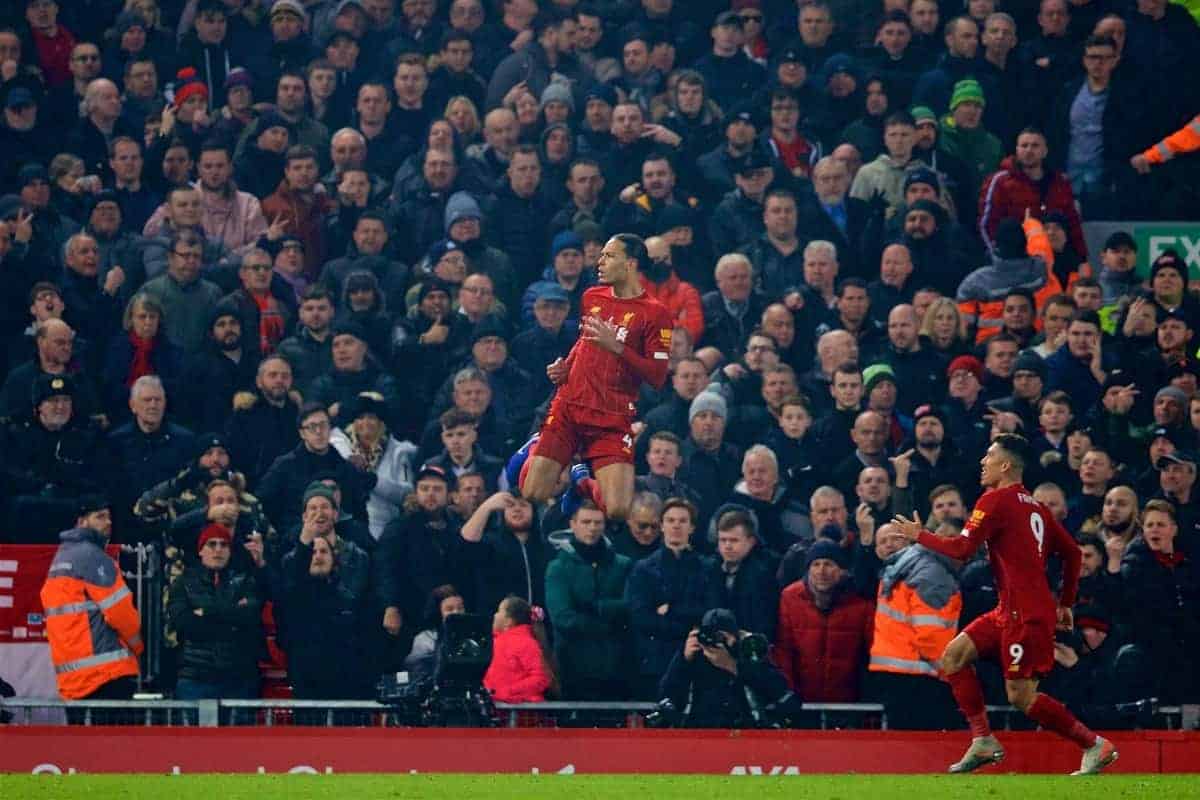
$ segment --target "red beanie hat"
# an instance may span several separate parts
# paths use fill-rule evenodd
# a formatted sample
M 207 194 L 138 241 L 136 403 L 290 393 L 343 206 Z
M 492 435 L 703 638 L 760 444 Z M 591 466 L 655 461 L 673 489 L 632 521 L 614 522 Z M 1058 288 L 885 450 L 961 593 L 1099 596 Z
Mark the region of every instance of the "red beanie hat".
M 190 97 L 194 95 L 201 95 L 208 99 L 208 89 L 204 82 L 199 80 L 197 71 L 190 66 L 177 72 L 177 87 L 174 94 L 174 108 L 178 109 Z
M 198 551 L 203 550 L 206 544 L 209 540 L 218 539 L 228 542 L 232 542 L 232 536 L 229 529 L 217 523 L 211 523 L 203 529 L 198 538 L 197 545 Z
M 982 381 L 983 371 L 983 365 L 978 358 L 970 355 L 960 355 L 951 361 L 947 369 L 947 377 L 949 377 L 959 370 L 966 370 L 973 373 L 977 380 Z

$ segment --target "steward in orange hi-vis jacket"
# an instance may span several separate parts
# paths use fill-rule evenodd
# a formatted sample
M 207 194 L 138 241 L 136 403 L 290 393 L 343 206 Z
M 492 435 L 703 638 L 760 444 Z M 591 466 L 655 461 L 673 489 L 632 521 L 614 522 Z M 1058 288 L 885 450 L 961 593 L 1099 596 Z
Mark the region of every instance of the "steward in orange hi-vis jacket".
M 84 699 L 102 692 L 109 683 L 140 674 L 137 657 L 143 650 L 139 617 L 131 593 L 114 561 L 105 550 L 112 527 L 107 501 L 97 498 L 82 505 L 76 527 L 60 534 L 61 543 L 40 594 L 46 619 L 46 630 L 60 694 L 66 700 Z

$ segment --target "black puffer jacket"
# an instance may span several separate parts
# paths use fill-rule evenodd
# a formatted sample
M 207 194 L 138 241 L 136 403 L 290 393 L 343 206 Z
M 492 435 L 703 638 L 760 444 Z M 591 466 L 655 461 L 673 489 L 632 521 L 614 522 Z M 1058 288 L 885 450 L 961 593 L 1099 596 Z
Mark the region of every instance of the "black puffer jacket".
M 257 672 L 257 662 L 262 640 L 260 616 L 262 603 L 254 577 L 231 569 L 215 571 L 199 565 L 192 565 L 171 586 L 168 601 L 168 624 L 176 633 L 182 646 L 178 671 L 179 678 L 212 683 L 253 679 Z

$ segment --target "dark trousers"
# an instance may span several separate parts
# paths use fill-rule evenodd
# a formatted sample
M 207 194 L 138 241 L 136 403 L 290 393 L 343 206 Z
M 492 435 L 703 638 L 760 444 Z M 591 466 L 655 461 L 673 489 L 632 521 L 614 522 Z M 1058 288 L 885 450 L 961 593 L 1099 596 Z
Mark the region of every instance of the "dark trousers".
M 136 678 L 129 676 L 124 676 L 104 684 L 82 700 L 130 700 L 137 689 Z M 122 711 L 118 709 L 90 709 L 90 725 L 110 725 L 123 724 Z M 72 725 L 82 725 L 86 723 L 89 709 L 67 708 L 68 723 Z
M 867 695 L 872 701 L 884 704 L 889 728 L 901 730 L 931 730 L 960 729 L 964 724 L 948 685 L 943 681 L 933 677 L 885 672 L 869 672 L 867 679 Z

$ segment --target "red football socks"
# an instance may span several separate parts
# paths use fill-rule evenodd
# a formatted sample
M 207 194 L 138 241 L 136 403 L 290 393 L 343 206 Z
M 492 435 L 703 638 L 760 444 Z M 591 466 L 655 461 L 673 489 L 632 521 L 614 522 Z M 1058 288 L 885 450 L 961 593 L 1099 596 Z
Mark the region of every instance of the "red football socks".
M 1084 749 L 1092 748 L 1098 736 L 1077 719 L 1062 703 L 1043 693 L 1038 693 L 1033 703 L 1027 712 L 1027 716 L 1042 726 L 1077 744 Z
M 973 666 L 969 666 L 946 676 L 958 706 L 968 723 L 973 737 L 978 738 L 992 735 L 988 720 L 981 686 Z
M 607 510 L 602 497 L 600 485 L 595 478 L 583 478 L 577 482 L 577 490 L 583 497 L 592 501 L 603 514 L 607 517 Z

